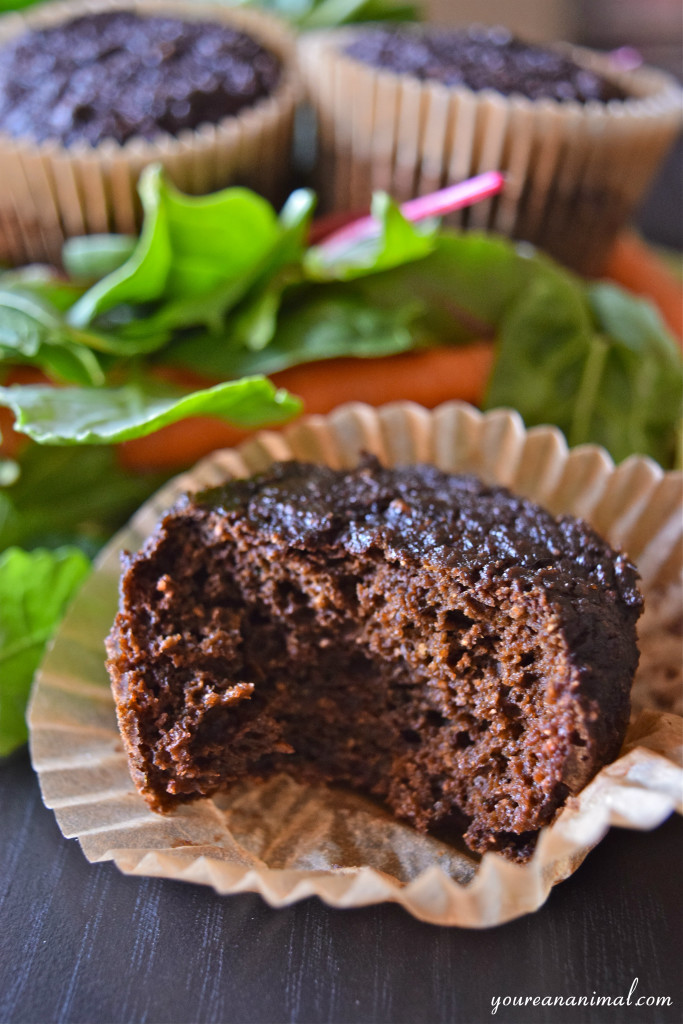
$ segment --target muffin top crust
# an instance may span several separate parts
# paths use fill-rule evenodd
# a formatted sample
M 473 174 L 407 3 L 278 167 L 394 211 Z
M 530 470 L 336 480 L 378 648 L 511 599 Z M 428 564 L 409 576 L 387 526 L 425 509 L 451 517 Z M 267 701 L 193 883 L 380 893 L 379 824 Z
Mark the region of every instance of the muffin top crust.
M 135 136 L 150 140 L 162 133 L 174 135 L 205 123 L 214 124 L 270 95 L 277 86 L 282 72 L 280 59 L 247 34 L 224 24 L 157 16 L 142 16 L 130 10 L 114 10 L 84 15 L 50 27 L 31 29 L 7 42 L 0 50 L 0 132 L 41 142 L 52 139 L 66 146 L 82 141 L 94 146 L 109 138 L 121 144 Z
M 605 594 L 639 611 L 641 604 L 636 571 L 624 554 L 613 551 L 585 521 L 571 516 L 555 517 L 538 505 L 497 486 L 488 486 L 472 475 L 449 475 L 428 464 L 388 469 L 366 454 L 358 468 L 347 473 L 297 462 L 276 463 L 266 475 L 231 482 L 179 501 L 181 510 L 193 502 L 200 508 L 216 509 L 228 517 L 238 512 L 254 525 L 293 544 L 339 543 L 346 549 L 360 553 L 377 543 L 420 564 L 426 563 L 480 574 L 485 567 L 487 573 L 520 581 L 525 580 L 559 598 L 576 601 L 603 599 Z
M 474 26 L 461 30 L 448 30 L 441 28 L 375 27 L 359 31 L 343 50 L 348 56 L 374 67 L 412 76 L 421 80 L 436 81 L 450 87 L 465 86 L 475 91 L 490 89 L 507 96 L 517 94 L 532 100 L 547 99 L 585 103 L 592 101 L 607 102 L 614 99 L 625 99 L 626 95 L 616 84 L 577 63 L 561 51 L 524 42 L 512 36 L 506 29 Z

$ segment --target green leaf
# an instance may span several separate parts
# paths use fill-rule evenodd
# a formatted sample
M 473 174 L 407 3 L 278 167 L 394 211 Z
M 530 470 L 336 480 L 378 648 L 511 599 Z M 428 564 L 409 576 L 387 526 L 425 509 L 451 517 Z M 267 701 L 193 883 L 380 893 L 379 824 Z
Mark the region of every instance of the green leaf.
M 132 306 L 166 300 L 174 304 L 189 299 L 197 299 L 239 277 L 262 260 L 280 237 L 281 230 L 274 210 L 265 199 L 244 188 L 231 188 L 210 195 L 197 197 L 184 195 L 167 183 L 158 165 L 146 169 L 141 178 L 139 188 L 144 210 L 143 229 L 137 247 L 125 263 L 90 289 L 71 310 L 69 318 L 73 326 L 83 327 L 92 323 L 95 317 L 121 304 Z
M 272 373 L 279 369 L 305 362 L 342 356 L 375 357 L 399 353 L 414 347 L 413 322 L 420 312 L 420 306 L 408 301 L 389 309 L 369 306 L 363 296 L 331 292 L 327 295 L 323 294 L 310 301 L 301 309 L 291 308 L 281 319 L 277 334 L 272 344 L 264 352 L 260 372 Z
M 234 376 L 257 373 L 270 374 L 301 363 L 344 356 L 373 357 L 395 354 L 414 347 L 412 323 L 421 308 L 408 302 L 389 310 L 370 307 L 363 297 L 331 289 L 282 314 L 279 320 L 277 333 L 271 344 L 259 349 L 250 349 L 234 344 L 207 346 L 198 339 L 185 341 L 170 352 L 171 361 L 193 367 L 206 374 Z
M 299 22 L 300 28 L 311 29 L 326 28 L 356 22 L 390 20 L 416 20 L 419 14 L 419 8 L 412 4 L 396 4 L 387 0 L 316 0 L 309 14 L 300 18 Z
M 46 339 L 51 337 L 51 332 L 60 331 L 61 321 L 56 311 L 50 308 L 47 302 L 17 288 L 11 289 L 0 288 L 0 346 L 4 352 L 15 352 L 18 358 L 35 359 Z
M 93 352 L 79 341 L 74 333 L 64 324 L 61 313 L 42 292 L 42 288 L 32 289 L 16 278 L 10 277 L 9 287 L 6 276 L 0 277 L 0 358 L 8 362 L 38 366 L 54 379 L 83 385 L 104 383 L 102 368 Z
M 516 408 L 529 425 L 552 421 L 569 433 L 584 362 L 588 358 L 593 332 L 592 321 L 584 293 L 580 285 L 564 274 L 540 271 L 529 286 L 513 303 L 508 313 L 501 321 L 495 365 L 489 382 L 485 403 L 486 408 L 504 406 Z
M 17 10 L 32 6 L 41 0 L 0 0 L 0 10 L 1 12 Z
M 71 277 L 87 281 L 96 281 L 117 270 L 131 257 L 137 244 L 137 238 L 133 236 L 110 234 L 96 234 L 67 239 L 62 248 L 62 262 L 66 271 Z
M 438 223 L 434 221 L 414 225 L 403 216 L 397 204 L 385 192 L 378 192 L 373 195 L 372 214 L 377 223 L 377 234 L 351 243 L 341 248 L 331 243 L 312 248 L 306 255 L 305 267 L 311 279 L 332 280 L 348 280 L 411 263 L 428 255 L 436 248 Z
M 277 319 L 281 302 L 283 286 L 277 279 L 272 286 L 266 288 L 254 297 L 254 299 L 232 317 L 227 334 L 231 343 L 255 351 L 261 351 L 272 341 L 277 329 Z
M 158 167 L 152 166 L 144 171 L 139 184 L 139 190 L 145 214 L 142 231 L 137 245 L 133 253 L 123 265 L 92 287 L 69 311 L 69 322 L 76 327 L 83 328 L 90 324 L 97 315 L 119 304 L 136 304 L 159 298 L 163 295 L 171 262 L 171 247 L 166 206 L 160 201 L 160 172 Z
M 485 407 L 508 406 L 518 409 L 528 426 L 552 422 L 564 432 L 570 445 L 588 442 L 604 445 L 617 462 L 634 453 L 647 454 L 665 466 L 673 465 L 683 393 L 683 366 L 677 346 L 650 305 L 611 285 L 585 285 L 549 264 L 534 280 L 502 321 L 496 361 L 486 396 Z
M 221 0 L 231 6 L 261 7 L 283 17 L 302 29 L 317 28 L 325 28 L 356 21 L 406 20 L 416 20 L 419 16 L 419 6 L 412 4 L 397 3 L 393 0 Z
M 27 740 L 25 714 L 31 683 L 44 651 L 69 602 L 89 572 L 90 562 L 79 549 L 64 548 L 57 551 L 38 550 L 28 553 L 18 548 L 11 548 L 0 555 L 0 755 L 6 755 Z
M 649 350 L 656 351 L 674 368 L 680 365 L 680 348 L 666 326 L 657 308 L 650 302 L 634 295 L 612 284 L 596 283 L 587 286 L 588 299 L 601 330 L 640 355 Z
M 323 0 L 317 4 L 304 20 L 304 26 L 308 29 L 322 28 L 352 22 L 360 15 L 367 4 L 367 0 Z
M 619 450 L 623 457 L 633 451 L 645 451 L 664 465 L 673 465 L 678 445 L 678 433 L 683 403 L 683 362 L 679 345 L 668 330 L 658 311 L 651 303 L 610 284 L 599 283 L 588 286 L 588 299 L 596 318 L 598 328 L 609 341 L 609 359 L 604 376 L 612 394 L 612 416 L 617 418 L 610 426 L 613 433 L 610 450 Z
M 124 471 L 118 464 L 115 450 L 111 446 L 69 447 L 43 446 L 29 443 L 22 452 L 19 463 L 5 475 L 0 488 L 0 551 L 15 544 L 27 548 L 39 545 L 53 547 L 61 543 L 86 543 L 92 553 L 161 485 L 166 476 L 159 474 L 133 475 Z
M 103 368 L 95 353 L 113 354 L 122 357 L 149 353 L 165 343 L 166 337 L 158 338 L 146 328 L 130 339 L 122 335 L 119 324 L 113 323 L 108 331 L 79 330 L 68 323 L 64 315 L 83 293 L 84 289 L 56 276 L 43 267 L 35 266 L 0 274 L 0 358 L 7 362 L 37 365 L 52 379 L 69 383 L 101 385 L 105 381 Z M 88 239 L 73 239 L 74 243 L 86 242 Z
M 170 299 L 156 312 L 124 329 L 126 338 L 145 337 L 150 333 L 168 340 L 174 332 L 204 325 L 209 336 L 222 334 L 226 327 L 226 314 L 238 307 L 240 303 L 262 302 L 262 291 L 270 291 L 273 304 L 278 305 L 278 296 L 291 276 L 289 268 L 298 267 L 302 259 L 307 231 L 314 204 L 313 194 L 305 190 L 300 190 L 292 195 L 282 211 L 276 235 L 271 244 L 258 259 L 237 270 L 199 294 L 191 294 Z M 248 312 L 243 307 L 240 314 L 248 317 Z
M 269 381 L 260 376 L 226 383 L 207 389 L 183 395 L 162 386 L 131 384 L 118 388 L 54 388 L 42 386 L 12 386 L 0 388 L 0 403 L 9 406 L 16 415 L 15 428 L 42 444 L 58 445 L 116 443 L 147 435 L 168 424 L 193 416 L 215 416 L 241 426 L 250 427 L 284 422 L 300 411 L 301 403 L 286 392 L 276 390 Z
M 16 290 L 47 301 L 54 310 L 64 312 L 86 291 L 85 286 L 69 280 L 52 268 L 41 265 L 30 265 L 0 273 L 0 289 L 11 291 Z

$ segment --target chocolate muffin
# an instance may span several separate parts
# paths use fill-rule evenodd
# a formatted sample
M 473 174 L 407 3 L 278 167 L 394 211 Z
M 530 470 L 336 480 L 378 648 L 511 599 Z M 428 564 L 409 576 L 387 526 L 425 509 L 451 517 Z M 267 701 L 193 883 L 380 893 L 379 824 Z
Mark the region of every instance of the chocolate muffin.
M 300 42 L 301 62 L 309 96 L 318 118 L 319 174 L 317 183 L 324 208 L 353 211 L 369 205 L 374 190 L 384 190 L 402 202 L 487 171 L 503 171 L 507 180 L 502 194 L 450 217 L 452 226 L 490 230 L 535 244 L 569 266 L 588 274 L 600 274 L 618 231 L 626 224 L 679 130 L 683 109 L 680 87 L 672 77 L 649 68 L 623 69 L 612 56 L 565 44 L 540 47 L 512 37 L 504 28 L 449 30 L 416 24 L 390 28 L 363 26 L 311 34 Z
M 463 30 L 425 28 L 418 33 L 402 27 L 376 28 L 361 34 L 345 47 L 344 53 L 371 66 L 440 83 L 450 87 L 463 85 L 475 91 L 491 89 L 506 96 L 518 94 L 533 100 L 547 99 L 582 103 L 626 98 L 626 93 L 615 83 L 576 62 L 567 54 L 560 51 L 527 43 L 513 36 L 504 28 L 486 28 L 478 26 Z
M 273 93 L 281 73 L 281 60 L 246 33 L 224 24 L 167 17 L 142 16 L 134 11 L 116 9 L 87 14 L 47 27 L 33 28 L 0 47 L 0 131 L 41 142 L 52 139 L 67 147 L 81 140 L 94 146 L 109 138 L 120 144 L 135 136 L 150 140 L 163 131 L 176 136 L 183 130 L 196 128 L 203 123 L 215 124 Z
M 521 861 L 531 854 L 540 829 L 552 820 L 558 808 L 619 751 L 628 719 L 630 687 L 638 659 L 634 627 L 641 607 L 634 568 L 579 519 L 552 516 L 534 504 L 471 477 L 449 476 L 427 465 L 389 470 L 369 459 L 348 473 L 294 462 L 278 464 L 266 474 L 182 499 L 164 518 L 141 552 L 125 557 L 119 611 L 108 640 L 108 663 L 120 726 L 135 783 L 153 809 L 168 811 L 181 802 L 212 794 L 233 780 L 285 771 L 299 779 L 343 783 L 376 797 L 420 830 L 457 826 L 474 852 L 496 850 Z
M 60 262 L 62 244 L 67 237 L 104 232 L 137 233 L 142 219 L 137 184 L 143 168 L 158 162 L 181 192 L 202 195 L 232 184 L 246 185 L 279 204 L 289 191 L 289 153 L 299 86 L 291 32 L 280 20 L 260 11 L 178 0 L 136 0 L 129 10 L 117 0 L 67 0 L 0 17 L 0 162 L 3 172 L 0 194 L 0 262 Z

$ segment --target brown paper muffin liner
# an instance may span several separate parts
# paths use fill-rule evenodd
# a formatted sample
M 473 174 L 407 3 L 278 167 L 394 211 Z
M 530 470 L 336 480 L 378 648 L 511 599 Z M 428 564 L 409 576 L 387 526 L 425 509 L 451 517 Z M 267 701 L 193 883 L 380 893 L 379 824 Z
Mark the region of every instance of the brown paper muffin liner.
M 29 713 L 31 754 L 46 805 L 53 808 L 64 836 L 78 838 L 90 862 L 112 860 L 126 873 L 179 879 L 209 885 L 220 893 L 259 892 L 273 906 L 284 906 L 314 894 L 336 908 L 395 901 L 416 917 L 436 924 L 481 927 L 495 925 L 538 909 L 555 884 L 571 874 L 611 825 L 641 829 L 655 828 L 675 809 L 683 812 L 682 718 L 659 710 L 663 641 L 670 642 L 667 683 L 681 692 L 680 585 L 683 555 L 682 477 L 662 470 L 645 457 L 632 457 L 616 468 L 604 450 L 590 445 L 569 451 L 555 427 L 525 429 L 517 413 L 503 410 L 482 414 L 464 403 L 448 403 L 431 412 L 405 401 L 377 409 L 354 403 L 323 417 L 310 417 L 279 433 L 261 433 L 235 450 L 219 451 L 162 489 L 105 549 L 94 572 L 76 598 L 39 672 Z M 116 612 L 121 549 L 137 550 L 163 513 L 181 493 L 260 471 L 277 459 L 295 458 L 342 467 L 353 466 L 364 449 L 390 465 L 427 461 L 447 471 L 466 471 L 510 487 L 556 511 L 584 515 L 613 543 L 623 546 L 639 566 L 646 603 L 655 613 L 642 633 L 643 662 L 638 681 L 642 710 L 631 725 L 620 758 L 602 770 L 543 833 L 531 861 L 516 865 L 491 852 L 480 859 L 461 846 L 420 834 L 370 801 L 342 790 L 302 785 L 282 774 L 264 783 L 242 781 L 216 797 L 189 804 L 166 816 L 151 812 L 130 779 L 104 663 L 104 640 Z
M 62 243 L 66 237 L 103 232 L 136 233 L 141 213 L 136 188 L 141 169 L 153 162 L 161 163 L 176 186 L 187 193 L 201 194 L 232 184 L 245 184 L 276 202 L 284 198 L 289 182 L 289 154 L 292 139 L 294 112 L 300 90 L 291 32 L 276 19 L 258 11 L 174 0 L 69 0 L 65 0 L 0 18 L 0 44 L 30 28 L 49 26 L 85 13 L 124 7 L 142 14 L 229 23 L 250 34 L 283 60 L 282 78 L 272 95 L 214 125 L 205 124 L 174 136 L 162 133 L 152 141 L 134 137 L 121 145 L 110 139 L 93 148 L 85 142 L 67 148 L 56 142 L 37 143 L 0 133 L 0 262 L 59 261 Z
M 299 42 L 300 63 L 307 94 L 317 114 L 319 158 L 318 188 L 324 208 L 351 211 L 367 207 L 374 189 L 388 190 L 400 203 L 486 171 L 499 170 L 507 175 L 503 194 L 452 217 L 453 224 L 495 231 L 534 243 L 584 273 L 599 272 L 617 232 L 628 220 L 680 128 L 683 115 L 683 92 L 672 77 L 647 67 L 626 73 L 615 71 L 608 56 L 576 47 L 564 47 L 577 62 L 603 74 L 629 92 L 630 99 L 605 103 L 533 101 L 519 95 L 507 97 L 491 90 L 475 92 L 463 87 L 452 88 L 365 65 L 341 52 L 354 36 L 353 28 L 305 35 Z

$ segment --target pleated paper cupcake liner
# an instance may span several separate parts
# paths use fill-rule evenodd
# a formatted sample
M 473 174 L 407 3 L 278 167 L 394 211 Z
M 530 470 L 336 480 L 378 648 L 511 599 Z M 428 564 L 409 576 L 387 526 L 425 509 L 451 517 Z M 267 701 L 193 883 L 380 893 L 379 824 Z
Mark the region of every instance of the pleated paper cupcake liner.
M 105 232 L 135 233 L 139 228 L 141 210 L 136 188 L 141 171 L 150 163 L 161 163 L 176 186 L 185 192 L 203 194 L 234 183 L 246 185 L 275 201 L 283 199 L 290 181 L 289 153 L 292 139 L 294 114 L 300 91 L 291 32 L 276 19 L 257 11 L 175 0 L 127 0 L 124 7 L 143 15 L 227 23 L 250 34 L 283 60 L 282 76 L 272 95 L 220 122 L 182 131 L 177 137 L 161 132 L 152 142 L 135 136 L 122 145 L 110 139 L 93 148 L 85 142 L 66 147 L 52 140 L 41 143 L 0 133 L 0 262 L 59 261 L 62 244 L 66 237 Z M 65 0 L 0 18 L 0 45 L 28 29 L 53 25 L 83 14 L 122 8 L 118 0 Z
M 646 457 L 633 457 L 616 467 L 602 448 L 585 446 L 569 451 L 560 433 L 550 426 L 525 430 L 518 414 L 504 410 L 483 414 L 462 403 L 449 403 L 431 412 L 407 402 L 377 408 L 351 403 L 324 417 L 310 417 L 279 433 L 263 432 L 236 449 L 217 452 L 160 490 L 105 549 L 94 572 L 73 603 L 38 674 L 29 715 L 31 753 L 46 805 L 53 808 L 64 836 L 77 837 L 90 862 L 112 860 L 126 873 L 178 879 L 212 886 L 218 893 L 258 892 L 276 908 L 315 894 L 335 908 L 395 901 L 418 919 L 437 924 L 490 927 L 538 909 L 556 883 L 570 875 L 612 824 L 638 829 L 654 829 L 675 809 L 683 813 L 682 718 L 662 708 L 661 677 L 680 692 L 680 586 L 683 563 L 682 474 L 664 472 Z M 611 543 L 623 547 L 639 567 L 645 599 L 644 628 L 641 632 L 642 664 L 636 682 L 641 710 L 632 723 L 619 759 L 603 769 L 542 833 L 533 858 L 522 866 L 491 852 L 479 859 L 458 843 L 451 844 L 419 833 L 364 797 L 335 788 L 302 785 L 283 774 L 264 782 L 242 781 L 216 797 L 185 805 L 167 816 L 153 813 L 133 786 L 119 733 L 104 660 L 104 641 L 116 612 L 121 549 L 137 550 L 180 494 L 266 469 L 275 460 L 295 458 L 341 468 L 355 465 L 362 450 L 374 453 L 387 465 L 429 462 L 448 472 L 468 472 L 509 487 L 557 512 L 568 512 L 586 517 Z
M 486 171 L 505 171 L 507 181 L 503 194 L 452 217 L 453 224 L 495 231 L 537 244 L 567 264 L 586 273 L 599 272 L 616 234 L 627 222 L 680 129 L 683 113 L 683 95 L 674 78 L 650 68 L 617 73 L 607 56 L 576 47 L 565 47 L 578 63 L 605 74 L 629 93 L 629 100 L 604 102 L 533 101 L 519 95 L 507 97 L 489 89 L 477 93 L 465 87 L 452 88 L 366 65 L 342 52 L 355 34 L 353 29 L 312 33 L 299 41 L 299 56 L 307 94 L 317 114 L 319 147 L 318 184 L 324 209 L 355 210 L 367 207 L 374 189 L 387 190 L 400 202 Z

